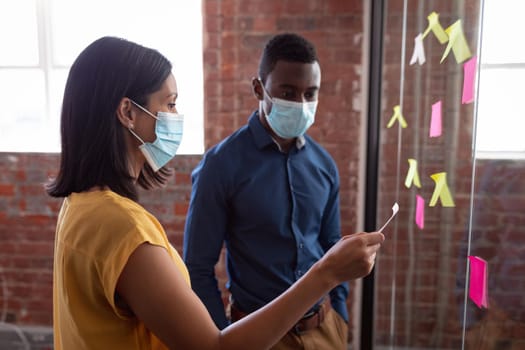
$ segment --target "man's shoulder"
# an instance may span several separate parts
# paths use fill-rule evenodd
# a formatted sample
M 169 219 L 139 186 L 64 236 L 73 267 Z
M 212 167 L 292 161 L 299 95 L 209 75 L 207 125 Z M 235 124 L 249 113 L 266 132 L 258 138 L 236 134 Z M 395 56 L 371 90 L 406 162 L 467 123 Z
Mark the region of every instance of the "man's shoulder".
M 207 156 L 228 156 L 234 153 L 239 152 L 239 147 L 245 145 L 249 142 L 250 135 L 249 134 L 248 125 L 244 125 L 226 137 L 210 148 L 207 152 Z
M 228 168 L 228 172 L 233 170 L 239 162 L 240 157 L 240 153 L 248 150 L 251 141 L 251 137 L 247 125 L 244 125 L 206 151 L 198 169 L 202 171 L 205 167 L 209 171 L 215 171 L 215 169 L 221 169 L 221 172 Z
M 305 139 L 306 147 L 309 147 L 310 150 L 325 159 L 332 162 L 334 161 L 332 156 L 326 148 L 310 136 L 306 134 L 304 135 Z

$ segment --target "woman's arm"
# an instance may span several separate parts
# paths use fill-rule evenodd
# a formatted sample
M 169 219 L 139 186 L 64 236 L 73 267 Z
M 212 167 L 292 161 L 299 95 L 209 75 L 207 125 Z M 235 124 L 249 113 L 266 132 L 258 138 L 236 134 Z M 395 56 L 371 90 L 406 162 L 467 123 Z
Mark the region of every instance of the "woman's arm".
M 380 233 L 360 233 L 344 237 L 325 254 L 306 274 L 279 297 L 264 307 L 221 331 L 217 329 L 204 306 L 188 285 L 164 248 L 147 244 L 140 245 L 130 257 L 118 281 L 117 291 L 140 320 L 170 348 L 195 349 L 245 349 L 248 343 L 251 349 L 267 349 L 277 342 L 314 303 L 330 290 L 343 281 L 362 277 L 368 274 L 374 265 L 375 255 L 385 237 Z

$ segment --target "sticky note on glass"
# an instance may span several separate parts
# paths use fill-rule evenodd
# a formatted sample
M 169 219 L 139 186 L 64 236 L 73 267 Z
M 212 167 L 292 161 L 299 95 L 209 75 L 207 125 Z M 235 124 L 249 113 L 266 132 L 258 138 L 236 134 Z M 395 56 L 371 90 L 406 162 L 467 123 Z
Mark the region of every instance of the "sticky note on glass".
M 487 290 L 488 273 L 487 262 L 483 259 L 479 257 L 475 256 L 470 256 L 468 257 L 470 264 L 469 294 L 470 299 L 480 308 L 488 308 L 488 288 Z
M 466 104 L 474 102 L 474 93 L 475 81 L 477 66 L 477 56 L 476 55 L 463 64 L 464 75 L 462 95 L 462 104 Z
M 423 37 L 424 39 L 427 35 L 431 30 L 441 44 L 442 44 L 446 43 L 449 39 L 448 35 L 447 34 L 444 30 L 439 21 L 439 16 L 436 12 L 432 12 L 429 16 L 427 16 L 428 21 L 428 25 L 424 33 L 423 32 Z
M 436 204 L 439 198 L 443 207 L 454 207 L 455 205 L 448 187 L 447 182 L 446 176 L 446 172 L 441 172 L 439 173 L 435 173 L 430 176 L 435 182 L 435 186 L 434 191 L 429 204 L 430 207 L 434 207 Z
M 425 203 L 424 199 L 420 196 L 416 194 L 416 206 L 415 219 L 416 225 L 421 229 L 425 228 L 424 227 L 424 211 Z
M 415 37 L 414 42 L 414 50 L 409 64 L 412 65 L 416 63 L 416 62 L 420 65 L 424 64 L 426 61 L 424 47 L 423 42 L 423 38 L 422 34 L 419 34 Z
M 441 59 L 439 63 L 442 63 L 449 53 L 451 49 L 455 57 L 457 64 L 461 63 L 466 60 L 472 56 L 468 45 L 464 35 L 460 19 L 453 24 L 444 31 L 448 34 L 449 40 L 447 46 Z
M 387 128 L 391 128 L 396 121 L 398 121 L 402 128 L 406 128 L 407 126 L 407 124 L 401 112 L 400 106 L 398 105 L 397 105 L 393 107 L 393 110 L 394 112 L 387 125 Z
M 441 136 L 442 132 L 442 103 L 443 102 L 439 101 L 432 105 L 432 110 L 429 136 L 432 137 L 437 137 Z
M 404 183 L 405 187 L 410 188 L 412 184 L 413 183 L 416 187 L 421 188 L 421 185 L 417 169 L 417 160 L 413 159 L 408 159 L 409 167 L 406 178 Z

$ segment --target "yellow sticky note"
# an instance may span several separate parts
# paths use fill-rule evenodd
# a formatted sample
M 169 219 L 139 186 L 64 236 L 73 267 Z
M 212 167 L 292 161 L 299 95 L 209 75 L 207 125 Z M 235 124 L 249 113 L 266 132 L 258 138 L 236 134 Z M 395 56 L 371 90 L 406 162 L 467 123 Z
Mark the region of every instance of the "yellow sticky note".
M 421 188 L 421 185 L 417 169 L 417 160 L 413 159 L 408 159 L 409 167 L 405 181 L 404 185 L 409 189 L 412 184 L 413 183 L 416 187 Z
M 402 128 L 406 128 L 407 127 L 407 123 L 404 118 L 401 112 L 400 106 L 398 105 L 397 105 L 393 107 L 394 112 L 392 116 L 387 125 L 387 129 L 388 128 L 392 127 L 396 120 L 398 120 Z
M 455 205 L 448 187 L 446 177 L 446 172 L 442 172 L 440 173 L 435 173 L 430 176 L 435 182 L 435 188 L 429 204 L 430 208 L 434 206 L 439 198 L 443 207 L 455 207 Z
M 442 63 L 452 49 L 457 63 L 459 64 L 468 59 L 472 56 L 471 52 L 468 45 L 464 34 L 462 29 L 461 20 L 456 21 L 456 22 L 446 29 L 446 33 L 447 33 L 449 37 L 449 41 L 441 59 L 439 63 Z
M 439 16 L 436 12 L 432 12 L 427 18 L 429 23 L 424 33 L 423 34 L 423 38 L 425 38 L 431 30 L 441 44 L 442 44 L 446 43 L 449 39 L 449 38 L 447 34 L 444 30 L 439 21 Z

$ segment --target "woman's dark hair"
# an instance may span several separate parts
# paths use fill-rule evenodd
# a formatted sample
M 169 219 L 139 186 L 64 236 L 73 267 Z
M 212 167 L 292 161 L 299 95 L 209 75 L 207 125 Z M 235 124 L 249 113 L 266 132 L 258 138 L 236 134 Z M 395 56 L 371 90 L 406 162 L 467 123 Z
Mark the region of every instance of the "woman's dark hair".
M 137 200 L 138 196 L 128 161 L 125 138 L 125 133 L 129 132 L 118 120 L 116 112 L 122 98 L 127 97 L 146 107 L 150 95 L 159 90 L 171 72 L 172 64 L 157 51 L 120 38 L 104 37 L 95 41 L 82 51 L 71 67 L 65 88 L 61 116 L 61 151 L 60 168 L 57 177 L 47 185 L 47 193 L 54 197 L 65 197 L 72 193 L 85 191 L 95 186 L 106 186 L 115 192 L 130 199 Z M 162 167 L 156 174 L 146 162 L 137 180 L 138 185 L 146 189 L 164 185 L 173 171 Z
M 309 63 L 319 62 L 314 45 L 302 36 L 292 33 L 283 33 L 275 36 L 270 39 L 265 46 L 260 59 L 258 75 L 264 83 L 267 77 L 273 70 L 278 60 L 290 62 Z

